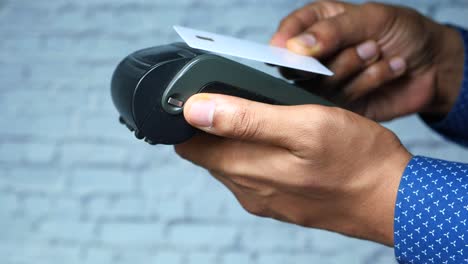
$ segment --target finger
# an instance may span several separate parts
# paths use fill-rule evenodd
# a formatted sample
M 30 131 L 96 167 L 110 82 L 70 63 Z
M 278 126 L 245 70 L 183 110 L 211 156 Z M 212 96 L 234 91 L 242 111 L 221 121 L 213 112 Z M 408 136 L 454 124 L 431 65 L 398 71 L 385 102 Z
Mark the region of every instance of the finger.
M 284 186 L 276 187 L 270 184 L 266 184 L 260 183 L 259 186 L 250 187 L 243 184 L 239 184 L 234 180 L 232 175 L 214 171 L 210 171 L 211 175 L 217 179 L 231 191 L 237 200 L 245 210 L 254 215 L 273 218 L 283 222 L 298 223 L 304 226 L 314 226 L 314 217 L 304 218 L 303 208 L 308 208 L 310 215 L 318 215 L 314 212 L 324 212 L 323 203 L 320 201 L 315 201 L 308 199 L 302 199 L 295 194 L 288 193 Z M 286 213 L 284 208 L 288 208 Z
M 190 140 L 175 147 L 177 154 L 199 166 L 203 167 L 211 171 L 216 171 L 226 173 L 232 175 L 244 175 L 242 177 L 271 182 L 273 180 L 271 175 L 264 173 L 271 169 L 271 164 L 275 164 L 279 160 L 286 162 L 288 156 L 291 156 L 290 152 L 284 149 L 277 147 L 249 142 L 223 138 L 214 136 L 207 134 L 201 134 L 195 136 Z
M 258 216 L 265 217 L 269 216 L 270 217 L 274 215 L 270 209 L 270 203 L 267 202 L 267 199 L 262 198 L 265 196 L 264 191 L 260 189 L 247 187 L 239 184 L 232 180 L 232 176 L 228 175 L 224 173 L 214 171 L 210 171 L 210 174 L 218 180 L 228 188 L 233 194 L 236 199 L 243 208 L 250 213 Z M 266 187 L 267 193 L 270 188 Z
M 406 115 L 417 112 L 429 101 L 432 94 L 421 92 L 421 87 L 426 87 L 434 83 L 434 75 L 427 75 L 414 77 L 410 80 L 409 78 L 400 78 L 390 82 L 374 92 L 354 102 L 350 105 L 349 109 L 362 115 L 368 118 L 379 122 L 388 121 L 397 117 Z
M 340 53 L 334 58 L 328 61 L 327 65 L 334 74 L 333 76 L 322 77 L 321 79 L 313 80 L 306 78 L 300 78 L 300 76 L 295 75 L 284 77 L 295 80 L 295 84 L 308 90 L 316 94 L 324 97 L 330 100 L 334 100 L 342 88 L 342 84 L 346 83 L 354 76 L 355 76 L 369 65 L 378 60 L 380 56 L 380 50 L 377 43 L 371 40 L 360 44 L 356 47 L 348 48 Z M 282 73 L 283 76 L 287 75 Z
M 377 62 L 369 67 L 346 87 L 344 88 L 342 92 L 339 96 L 338 101 L 345 103 L 349 103 L 357 100 L 370 93 L 374 91 L 388 82 L 397 78 L 404 74 L 406 70 L 406 61 L 399 57 L 396 57 L 388 61 L 382 60 Z
M 277 185 L 265 180 L 261 180 L 248 176 L 250 175 L 245 175 L 231 174 L 220 171 L 215 171 L 211 170 L 210 172 L 214 177 L 223 182 L 227 182 L 239 191 L 245 194 L 249 194 L 257 196 L 259 198 L 268 196 L 275 192 L 275 188 L 277 188 Z
M 241 186 L 232 181 L 229 177 L 227 177 L 222 173 L 211 170 L 209 170 L 210 174 L 216 179 L 228 188 L 236 197 L 240 195 L 242 195 L 242 190 Z
M 325 57 L 333 55 L 338 51 L 344 48 L 361 43 L 376 36 L 383 30 L 382 27 L 386 26 L 387 21 L 393 20 L 389 17 L 393 15 L 393 8 L 388 6 L 373 4 L 363 4 L 360 9 L 353 7 L 347 8 L 345 12 L 333 17 L 318 21 L 311 26 L 302 34 L 287 41 L 286 47 L 295 53 L 317 57 Z
M 209 170 L 210 174 L 216 179 L 229 189 L 241 206 L 249 212 L 253 214 L 261 214 L 260 210 L 255 210 L 253 206 L 255 201 L 258 201 L 260 198 L 250 192 L 248 188 L 240 185 L 233 181 L 231 178 L 220 172 Z
M 380 52 L 378 45 L 375 41 L 371 40 L 363 43 L 355 47 L 348 48 L 343 51 L 335 58 L 328 64 L 329 69 L 335 74 L 324 79 L 322 83 L 325 87 L 335 87 L 344 82 L 362 70 L 367 66 L 374 62 L 379 58 Z
M 184 115 L 186 120 L 192 125 L 208 133 L 224 137 L 245 140 L 278 146 L 290 149 L 297 146 L 298 138 L 309 132 L 304 124 L 304 119 L 313 124 L 315 118 L 319 117 L 327 107 L 315 105 L 291 106 L 281 106 L 265 104 L 231 96 L 216 94 L 197 94 L 189 98 L 184 108 Z
M 301 33 L 306 29 L 313 23 L 318 20 L 317 8 L 313 8 L 311 3 L 306 6 L 293 12 L 281 21 L 278 28 L 276 33 L 273 36 L 269 44 L 280 47 L 285 47 L 287 40 Z
M 211 172 L 217 172 L 213 175 L 224 183 L 229 181 L 245 192 L 265 197 L 270 195 L 276 189 L 280 188 L 284 190 L 291 188 L 295 189 L 303 180 L 302 176 L 295 177 L 296 174 L 292 173 L 291 168 L 295 166 L 294 164 L 303 164 L 302 160 L 287 150 L 282 148 L 266 145 L 217 137 L 207 134 L 198 134 L 190 140 L 175 147 L 177 154 L 199 166 L 205 168 Z M 292 166 L 284 166 L 284 164 L 289 164 Z M 219 177 L 224 175 L 224 179 Z
M 311 25 L 316 22 L 327 17 L 333 16 L 344 11 L 345 6 L 348 5 L 340 2 L 328 1 L 320 1 L 311 3 L 293 12 L 281 21 L 276 33 L 275 33 L 270 42 L 273 46 L 285 47 L 287 40 L 301 33 Z

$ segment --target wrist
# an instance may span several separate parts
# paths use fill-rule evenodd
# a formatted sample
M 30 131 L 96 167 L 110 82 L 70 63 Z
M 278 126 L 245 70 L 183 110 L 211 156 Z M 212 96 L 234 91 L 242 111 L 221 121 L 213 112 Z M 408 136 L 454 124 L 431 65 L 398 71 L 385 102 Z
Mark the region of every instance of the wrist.
M 373 217 L 369 219 L 369 225 L 374 227 L 371 231 L 371 235 L 376 238 L 376 241 L 389 246 L 394 246 L 394 227 L 395 209 L 400 182 L 406 167 L 412 157 L 412 156 L 402 145 L 400 149 L 393 157 L 391 157 L 385 161 L 376 173 L 376 176 L 381 176 L 382 180 L 381 184 L 377 187 L 371 196 L 371 200 L 375 202 L 373 212 Z
M 366 158 L 364 162 L 359 166 L 360 170 L 353 173 L 353 181 L 350 185 L 345 198 L 340 199 L 341 202 L 335 204 L 336 207 L 334 211 L 342 213 L 331 219 L 329 219 L 319 227 L 341 233 L 346 235 L 376 242 L 389 246 L 393 246 L 394 222 L 394 214 L 399 185 L 401 178 L 406 167 L 412 156 L 401 144 L 399 140 L 391 133 L 390 137 L 380 140 L 384 148 L 379 148 L 372 152 L 374 158 Z
M 437 34 L 432 38 L 439 41 L 440 44 L 434 61 L 436 72 L 436 83 L 434 99 L 427 109 L 422 113 L 427 117 L 442 118 L 448 114 L 454 105 L 458 97 L 463 79 L 464 57 L 464 45 L 463 40 L 458 31 L 451 27 L 443 25 L 437 25 L 441 28 L 433 33 Z
M 362 196 L 355 211 L 354 222 L 358 224 L 356 228 L 360 233 L 360 237 L 380 243 L 389 246 L 393 246 L 394 242 L 393 238 L 394 234 L 394 215 L 397 197 L 400 181 L 404 171 L 412 156 L 400 143 L 393 151 L 388 151 L 386 157 L 376 159 L 366 170 L 367 174 L 366 178 L 373 182 L 365 196 Z

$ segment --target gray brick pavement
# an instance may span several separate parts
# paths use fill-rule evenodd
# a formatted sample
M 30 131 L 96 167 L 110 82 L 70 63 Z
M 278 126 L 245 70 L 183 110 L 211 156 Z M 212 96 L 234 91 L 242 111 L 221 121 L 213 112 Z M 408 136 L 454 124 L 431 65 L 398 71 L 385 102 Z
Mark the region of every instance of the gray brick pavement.
M 175 23 L 221 32 L 257 41 L 267 41 L 282 16 L 307 2 L 303 0 L 176 0 L 172 1 L 118 0 L 56 0 L 50 1 L 0 0 L 0 115 L 3 125 L 0 134 L 0 227 L 0 262 L 5 264 L 34 263 L 223 263 L 394 263 L 392 249 L 372 243 L 349 238 L 323 231 L 307 229 L 247 215 L 228 191 L 203 171 L 177 157 L 170 146 L 153 147 L 137 141 L 117 121 L 117 114 L 110 100 L 109 81 L 113 68 L 123 56 L 139 48 L 180 40 L 170 27 Z M 467 151 L 442 139 L 427 128 L 414 116 L 384 124 L 396 132 L 413 153 L 467 162 Z M 439 20 L 468 26 L 468 3 L 464 0 L 394 0 L 389 2 L 411 6 Z M 272 70 L 258 63 L 246 62 L 274 74 Z

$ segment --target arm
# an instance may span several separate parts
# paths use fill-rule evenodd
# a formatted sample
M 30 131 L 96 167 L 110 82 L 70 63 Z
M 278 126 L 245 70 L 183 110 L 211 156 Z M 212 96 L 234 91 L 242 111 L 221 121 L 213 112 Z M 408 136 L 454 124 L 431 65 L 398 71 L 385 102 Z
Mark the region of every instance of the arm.
M 467 220 L 468 216 L 468 164 L 457 163 L 423 157 L 415 155 L 407 166 L 400 183 L 395 210 L 394 234 L 395 252 L 398 262 L 403 263 L 466 263 L 468 256 L 468 252 L 466 248 L 468 236 Z
M 435 130 L 444 136 L 467 147 L 468 145 L 468 31 L 460 28 L 457 28 L 461 35 L 465 46 L 464 53 L 464 79 L 456 102 L 450 111 L 442 120 L 436 121 L 431 120 L 431 118 L 423 115 L 422 118 Z

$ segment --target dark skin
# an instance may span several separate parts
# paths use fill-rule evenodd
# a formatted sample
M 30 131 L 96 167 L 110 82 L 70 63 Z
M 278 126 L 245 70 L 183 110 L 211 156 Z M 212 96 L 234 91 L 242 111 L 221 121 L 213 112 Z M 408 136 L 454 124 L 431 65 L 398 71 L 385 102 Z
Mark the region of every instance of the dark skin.
M 333 77 L 310 81 L 304 73 L 298 84 L 322 95 L 348 109 L 375 120 L 384 121 L 414 113 L 422 113 L 433 116 L 442 116 L 449 112 L 458 95 L 462 80 L 463 56 L 463 44 L 460 36 L 455 30 L 435 22 L 410 9 L 388 5 L 371 3 L 360 5 L 356 5 L 335 1 L 318 1 L 310 4 L 292 13 L 283 19 L 271 42 L 275 46 L 286 47 L 295 52 L 320 58 L 328 62 L 328 66 L 336 73 Z M 375 54 L 365 61 L 359 56 L 357 50 L 364 43 L 375 46 Z M 316 40 L 316 44 L 309 48 L 301 42 L 301 36 L 313 36 Z M 393 71 L 390 63 L 400 60 L 404 62 L 401 68 Z M 292 72 L 283 70 L 285 74 L 290 76 Z
M 290 106 L 274 106 L 229 96 L 213 94 L 198 94 L 191 97 L 184 106 L 184 116 L 190 124 L 204 131 L 189 141 L 175 147 L 178 154 L 196 164 L 205 168 L 231 191 L 246 210 L 254 214 L 304 226 L 324 229 L 393 246 L 394 210 L 399 181 L 411 155 L 392 132 L 372 120 L 387 120 L 413 113 L 423 113 L 428 116 L 439 117 L 447 113 L 454 104 L 461 83 L 463 64 L 463 43 L 457 32 L 408 9 L 380 4 L 355 5 L 332 1 L 320 1 L 308 5 L 294 12 L 283 20 L 271 43 L 288 48 L 292 51 L 324 59 L 335 73 L 334 77 L 311 80 L 309 75 L 299 72 L 282 71 L 290 77 L 301 78 L 300 84 L 338 103 L 347 109 L 314 105 Z M 307 47 L 304 42 L 318 44 Z

